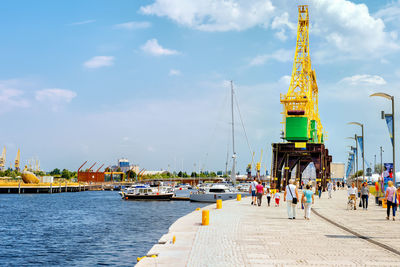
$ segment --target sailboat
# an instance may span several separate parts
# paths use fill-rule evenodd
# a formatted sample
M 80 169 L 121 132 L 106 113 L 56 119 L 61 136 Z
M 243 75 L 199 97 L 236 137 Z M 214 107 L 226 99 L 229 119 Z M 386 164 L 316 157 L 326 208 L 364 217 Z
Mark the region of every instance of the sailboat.
M 225 183 L 217 183 L 212 185 L 212 186 L 205 190 L 198 191 L 190 195 L 190 201 L 199 202 L 207 202 L 211 203 L 216 202 L 217 199 L 227 200 L 232 199 L 236 199 L 237 194 L 247 194 L 242 192 L 237 191 L 235 187 L 230 187 Z M 232 127 L 232 147 L 233 151 L 232 158 L 232 166 L 230 179 L 234 186 L 236 183 L 236 160 L 237 156 L 235 151 L 234 126 L 234 94 L 233 83 L 231 80 L 231 111 L 232 123 L 231 121 Z

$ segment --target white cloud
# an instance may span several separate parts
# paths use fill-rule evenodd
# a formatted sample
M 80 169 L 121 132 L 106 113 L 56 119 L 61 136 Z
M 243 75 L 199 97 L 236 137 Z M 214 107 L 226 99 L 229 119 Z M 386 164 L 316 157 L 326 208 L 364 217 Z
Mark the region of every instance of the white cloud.
M 171 76 L 177 76 L 181 75 L 181 72 L 178 70 L 174 69 L 170 69 L 169 74 Z
M 349 77 L 344 78 L 339 82 L 343 83 L 347 83 L 351 85 L 362 85 L 360 84 L 367 85 L 384 85 L 387 83 L 386 82 L 381 76 L 375 75 L 370 75 L 364 74 L 362 75 L 356 75 Z
M 26 108 L 30 107 L 30 102 L 26 99 L 24 97 L 24 91 L 14 88 L 20 86 L 24 83 L 16 79 L 14 80 L 6 80 L 0 81 L 0 113 L 4 113 L 5 112 L 10 111 L 16 108 Z
M 204 31 L 219 31 L 242 30 L 258 26 L 272 29 L 278 39 L 285 41 L 288 37 L 288 32 L 295 36 L 297 21 L 297 9 L 293 0 L 284 0 L 278 1 L 262 0 L 156 0 L 152 4 L 141 7 L 140 11 L 144 14 L 166 17 L 181 25 L 191 28 Z M 384 22 L 381 18 L 372 16 L 365 4 L 357 4 L 347 0 L 309 0 L 309 10 L 312 34 L 317 36 L 321 39 L 320 50 L 317 54 L 320 63 L 331 59 L 335 60 L 348 58 L 361 59 L 374 57 L 376 58 L 400 49 L 397 43 L 397 32 L 386 32 Z M 390 11 L 389 7 L 387 11 L 379 13 L 382 17 L 399 17 L 396 12 Z M 396 5 L 400 10 L 399 1 Z
M 293 51 L 281 49 L 276 51 L 271 54 L 268 54 L 258 55 L 252 59 L 251 60 L 249 64 L 249 66 L 257 66 L 265 64 L 267 61 L 272 59 L 281 62 L 288 62 L 292 60 L 293 52 Z
M 274 9 L 270 0 L 240 0 L 236 1 L 230 0 L 157 0 L 152 4 L 141 7 L 140 11 L 144 14 L 161 16 L 165 16 L 182 25 L 204 31 L 217 31 L 244 30 L 259 25 L 265 24 L 269 19 Z
M 69 25 L 71 26 L 80 25 L 88 24 L 96 22 L 96 20 L 86 20 L 84 21 L 76 22 L 68 24 Z
M 36 100 L 41 101 L 46 101 L 63 102 L 70 103 L 72 99 L 76 97 L 77 95 L 76 93 L 70 90 L 55 88 L 51 88 L 53 89 L 45 89 L 37 91 L 36 92 L 35 96 Z
M 286 75 L 285 75 L 281 77 L 279 81 L 281 83 L 288 86 L 290 85 L 291 77 L 292 76 Z
M 146 21 L 139 22 L 133 21 L 129 22 L 114 25 L 115 28 L 119 29 L 134 30 L 139 29 L 143 29 L 151 27 L 151 23 Z
M 85 62 L 83 63 L 84 67 L 89 68 L 98 68 L 102 67 L 111 66 L 114 64 L 114 57 L 112 56 L 96 56 L 92 58 Z
M 141 48 L 144 52 L 157 56 L 166 55 L 174 55 L 179 53 L 178 51 L 164 48 L 160 45 L 158 43 L 157 39 L 151 39 L 147 41 Z
M 400 1 L 396 1 L 398 2 L 393 2 L 387 5 L 383 8 L 378 11 L 375 15 L 376 17 L 381 18 L 384 22 L 395 23 L 400 23 Z

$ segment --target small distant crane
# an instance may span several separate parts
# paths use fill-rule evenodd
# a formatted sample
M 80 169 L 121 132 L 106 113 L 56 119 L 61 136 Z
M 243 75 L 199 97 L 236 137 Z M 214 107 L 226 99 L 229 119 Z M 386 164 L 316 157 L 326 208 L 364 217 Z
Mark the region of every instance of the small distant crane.
M 251 178 L 251 174 L 253 162 L 254 160 L 255 152 L 253 152 L 252 155 L 252 159 L 250 163 L 248 164 L 246 169 L 247 173 L 247 178 Z
M 18 171 L 20 170 L 20 149 L 18 149 L 17 155 L 15 161 L 15 170 Z
M 258 163 L 257 161 L 256 167 L 257 175 L 257 179 L 261 178 L 260 177 L 260 172 L 262 159 L 263 153 L 263 149 L 261 149 L 260 161 Z
M 4 169 L 6 160 L 6 147 L 4 146 L 1 157 L 0 158 L 0 170 Z

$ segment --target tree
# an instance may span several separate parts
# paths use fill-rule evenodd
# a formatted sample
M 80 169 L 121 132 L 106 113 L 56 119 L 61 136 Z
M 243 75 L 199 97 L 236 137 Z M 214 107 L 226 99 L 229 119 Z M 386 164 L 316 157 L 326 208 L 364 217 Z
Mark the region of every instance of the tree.
M 121 172 L 121 168 L 119 166 L 116 171 L 117 172 Z
M 182 171 L 179 171 L 178 173 L 178 177 L 183 177 L 183 175 Z
M 62 174 L 61 172 L 61 177 L 67 179 L 69 179 L 71 175 L 69 171 L 67 169 L 63 169 Z
M 197 176 L 196 172 L 192 172 L 191 175 L 191 177 L 197 177 Z
M 60 169 L 56 168 L 48 174 L 53 175 L 60 175 L 61 173 Z

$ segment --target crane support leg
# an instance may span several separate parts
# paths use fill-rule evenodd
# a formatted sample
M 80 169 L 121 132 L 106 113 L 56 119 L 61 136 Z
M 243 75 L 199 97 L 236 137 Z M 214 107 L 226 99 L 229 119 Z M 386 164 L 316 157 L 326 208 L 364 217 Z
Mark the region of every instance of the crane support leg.
M 295 166 L 297 166 L 296 173 L 296 182 L 301 183 L 302 177 L 302 173 L 311 162 L 314 164 L 316 171 L 316 183 L 321 182 L 324 188 L 330 177 L 330 163 L 332 162 L 332 158 L 329 154 L 328 148 L 327 150 L 324 144 L 318 143 L 307 143 L 306 147 L 297 148 L 294 143 L 272 143 L 273 159 L 273 167 L 271 181 L 272 179 L 271 187 L 278 189 L 283 190 L 291 176 L 292 171 Z M 281 175 L 283 170 L 283 176 Z

